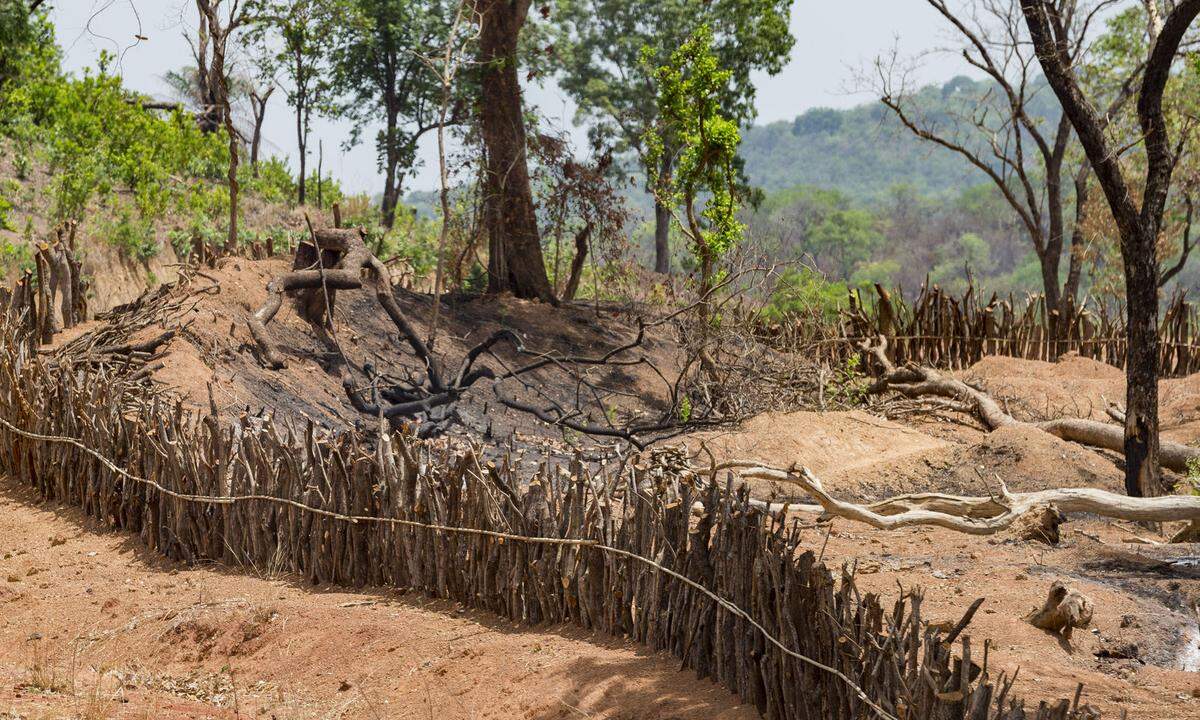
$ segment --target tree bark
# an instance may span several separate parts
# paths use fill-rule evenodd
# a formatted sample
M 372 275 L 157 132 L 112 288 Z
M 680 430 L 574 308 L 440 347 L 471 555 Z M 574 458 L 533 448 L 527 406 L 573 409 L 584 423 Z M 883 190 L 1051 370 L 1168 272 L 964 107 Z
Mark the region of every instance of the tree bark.
M 482 64 L 480 126 L 486 157 L 485 185 L 489 239 L 489 294 L 512 292 L 516 297 L 556 302 L 545 268 L 527 164 L 526 133 L 517 58 L 518 38 L 527 16 L 530 0 L 475 0 L 480 20 L 480 59 Z
M 398 110 L 394 107 L 394 103 L 389 98 L 388 102 L 385 135 L 386 153 L 385 162 L 385 184 L 382 200 L 382 211 L 383 223 L 386 228 L 391 229 L 394 225 L 396 208 L 398 203 L 397 168 L 399 161 L 395 148 L 398 123 Z
M 1127 363 L 1127 411 L 1124 437 L 1126 456 L 1126 489 L 1130 494 L 1151 495 L 1160 493 L 1157 382 L 1159 367 L 1157 324 L 1158 261 L 1156 244 L 1176 159 L 1169 142 L 1162 101 L 1170 70 L 1185 33 L 1200 11 L 1200 0 L 1179 0 L 1165 19 L 1152 17 L 1149 29 L 1150 49 L 1137 98 L 1137 112 L 1146 154 L 1145 180 L 1141 203 L 1136 202 L 1120 160 L 1105 133 L 1107 121 L 1084 94 L 1074 73 L 1075 59 L 1068 51 L 1071 24 L 1058 5 L 1045 0 L 1019 0 L 1040 65 L 1077 134 L 1108 203 L 1119 232 L 1126 279 L 1128 351 Z
M 250 151 L 250 158 L 253 177 L 257 179 L 259 175 L 259 150 L 261 142 L 263 125 L 268 101 L 276 88 L 272 85 L 261 95 L 257 92 L 251 92 L 250 97 L 254 119 L 254 125 Z
M 568 281 L 563 292 L 563 301 L 574 301 L 580 284 L 589 248 L 589 241 L 593 225 L 589 223 L 576 234 L 574 242 L 575 246 L 575 253 L 570 268 Z
M 661 274 L 671 274 L 669 241 L 671 216 L 670 209 L 662 199 L 655 197 L 655 272 Z M 669 178 L 672 168 L 672 158 L 670 152 L 664 152 L 660 170 L 660 177 L 664 179 Z
M 1126 422 L 1125 426 L 1126 490 L 1131 496 L 1148 497 L 1162 494 L 1159 457 L 1158 378 L 1160 362 L 1158 324 L 1158 268 L 1155 250 L 1157 233 L 1144 231 L 1124 250 L 1127 306 L 1128 355 L 1126 365 Z
M 303 128 L 302 110 L 297 109 L 297 131 L 299 163 L 298 186 L 298 204 L 303 205 L 306 203 L 306 134 Z

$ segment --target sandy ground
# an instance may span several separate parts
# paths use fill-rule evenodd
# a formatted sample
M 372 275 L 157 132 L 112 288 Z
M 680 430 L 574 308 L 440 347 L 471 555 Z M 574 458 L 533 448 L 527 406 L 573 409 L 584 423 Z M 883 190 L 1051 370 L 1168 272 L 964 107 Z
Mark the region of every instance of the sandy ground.
M 758 715 L 719 687 L 679 670 L 674 658 L 649 654 L 640 647 L 569 628 L 520 628 L 489 615 L 388 591 L 358 593 L 297 585 L 285 577 L 269 577 L 250 568 L 188 568 L 147 553 L 134 536 L 94 530 L 76 510 L 38 505 L 35 495 L 7 479 L 0 479 L 0 718 L 171 719 L 194 718 L 458 718 L 747 720 Z

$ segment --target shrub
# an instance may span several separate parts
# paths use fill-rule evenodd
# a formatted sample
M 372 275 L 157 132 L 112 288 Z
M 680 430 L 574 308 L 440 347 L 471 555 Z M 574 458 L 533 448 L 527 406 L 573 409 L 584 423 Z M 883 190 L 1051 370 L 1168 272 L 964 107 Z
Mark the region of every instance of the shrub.
M 776 321 L 792 316 L 817 314 L 826 319 L 834 320 L 845 305 L 849 290 L 845 282 L 831 282 L 821 275 L 807 268 L 787 269 L 777 284 L 763 313 L 768 320 Z
M 289 170 L 285 161 L 274 156 L 266 160 L 260 160 L 257 178 L 253 177 L 252 168 L 247 165 L 240 166 L 240 172 L 246 176 L 239 181 L 247 194 L 254 195 L 269 203 L 291 203 L 295 201 L 297 193 L 297 185 Z
M 105 242 L 121 250 L 129 258 L 144 262 L 157 255 L 160 249 L 152 224 L 149 220 L 134 216 L 134 212 L 127 206 L 121 206 L 113 218 L 103 221 L 100 233 Z

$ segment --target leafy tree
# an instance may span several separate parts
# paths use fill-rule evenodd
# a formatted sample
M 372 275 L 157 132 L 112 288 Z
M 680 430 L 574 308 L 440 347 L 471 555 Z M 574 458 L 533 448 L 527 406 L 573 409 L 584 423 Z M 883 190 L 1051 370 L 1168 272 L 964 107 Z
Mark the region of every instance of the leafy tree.
M 841 128 L 843 117 L 842 113 L 830 108 L 813 108 L 796 117 L 792 129 L 793 134 L 799 136 L 822 134 L 834 134 Z
M 444 0 L 347 0 L 345 17 L 337 24 L 337 34 L 332 49 L 332 67 L 336 85 L 346 95 L 341 111 L 354 122 L 350 143 L 357 143 L 366 128 L 383 120 L 384 127 L 376 137 L 379 167 L 384 173 L 382 212 L 385 226 L 392 227 L 404 177 L 413 168 L 418 140 L 439 126 L 441 84 L 424 62 L 423 54 L 439 47 L 446 41 L 455 12 L 455 4 Z
M 684 218 L 680 225 L 690 242 L 699 267 L 702 317 L 707 318 L 709 294 L 713 291 L 717 262 L 741 240 L 745 229 L 738 219 L 743 189 L 737 174 L 737 156 L 740 134 L 737 122 L 723 112 L 722 98 L 733 72 L 721 67 L 713 48 L 713 34 L 703 25 L 670 56 L 668 62 L 651 72 L 658 87 L 657 122 L 646 134 L 643 141 L 656 197 L 669 208 L 682 207 Z M 663 156 L 669 152 L 667 139 L 679 144 L 678 166 L 673 174 L 659 173 Z M 643 62 L 650 65 L 655 57 L 652 47 L 643 52 Z M 703 209 L 698 211 L 697 203 L 702 195 L 706 198 Z
M 721 112 L 737 126 L 749 124 L 755 116 L 755 88 L 750 76 L 753 71 L 780 72 L 794 42 L 788 28 L 791 0 L 661 0 L 654 2 L 631 2 L 627 0 L 558 0 L 561 32 L 558 47 L 564 62 L 560 82 L 578 103 L 580 117 L 590 122 L 594 142 L 635 153 L 647 177 L 670 177 L 683 141 L 671 136 L 660 136 L 664 149 L 652 159 L 642 139 L 658 121 L 660 110 L 654 69 L 667 64 L 673 53 L 702 26 L 711 28 L 712 52 L 726 73 L 719 97 Z M 669 208 L 656 200 L 655 270 L 662 273 L 669 272 Z
M 55 76 L 59 72 L 60 52 L 54 40 L 53 27 L 45 10 L 38 10 L 31 14 L 25 3 L 18 0 L 6 0 L 0 3 L 0 104 L 3 100 L 6 86 L 11 84 L 33 82 Z

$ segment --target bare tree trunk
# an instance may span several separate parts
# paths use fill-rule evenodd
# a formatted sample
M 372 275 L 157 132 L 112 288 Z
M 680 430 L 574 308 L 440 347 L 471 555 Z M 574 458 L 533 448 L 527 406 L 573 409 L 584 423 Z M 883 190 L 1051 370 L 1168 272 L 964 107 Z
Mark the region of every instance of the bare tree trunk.
M 575 235 L 575 254 L 571 264 L 568 281 L 564 290 L 562 300 L 567 301 L 574 300 L 579 287 L 589 247 L 589 240 L 593 226 L 589 223 Z
M 259 151 L 266 108 L 270 98 L 276 88 L 272 85 L 260 96 L 256 91 L 250 94 L 251 105 L 254 116 L 254 126 L 251 144 L 251 160 L 252 174 L 254 178 L 259 178 Z
M 529 0 L 477 0 L 476 6 L 480 19 L 480 55 L 482 66 L 480 109 L 480 128 L 486 152 L 486 200 L 489 204 L 489 293 L 511 292 L 518 297 L 555 303 L 556 299 L 547 277 L 533 202 L 526 153 L 526 132 L 518 70 L 517 48 L 519 35 L 527 16 Z
M 237 177 L 239 162 L 238 134 L 233 122 L 229 94 L 229 85 L 225 67 L 227 44 L 230 36 L 247 18 L 239 13 L 239 5 L 236 1 L 231 5 L 232 11 L 226 22 L 221 23 L 221 10 L 222 0 L 195 0 L 202 19 L 202 27 L 206 27 L 211 53 L 207 83 L 215 99 L 216 109 L 223 121 L 228 135 L 229 151 L 228 179 L 230 196 L 229 228 L 225 246 L 226 253 L 235 252 L 238 241 L 238 202 L 239 188 Z
M 1160 362 L 1158 324 L 1158 270 L 1155 251 L 1155 234 L 1146 233 L 1135 241 L 1139 247 L 1132 247 L 1124 253 L 1127 303 L 1128 340 L 1125 442 L 1126 470 L 1126 490 L 1131 496 L 1148 497 L 1162 494 L 1159 454 L 1158 389 L 1157 383 Z
M 671 216 L 670 209 L 661 198 L 655 197 L 655 272 L 661 274 L 670 274 L 671 270 L 669 241 Z M 664 152 L 660 170 L 660 177 L 669 179 L 672 169 L 672 160 L 670 152 Z
M 1146 156 L 1144 188 L 1140 205 L 1134 197 L 1126 173 L 1105 132 L 1107 122 L 1086 97 L 1075 74 L 1074 59 L 1067 51 L 1065 36 L 1072 30 L 1073 3 L 1063 8 L 1046 0 L 1019 0 L 1040 66 L 1077 134 L 1108 203 L 1120 234 L 1126 281 L 1128 350 L 1127 365 L 1127 410 L 1125 430 L 1126 490 L 1135 495 L 1160 493 L 1159 436 L 1157 405 L 1157 378 L 1159 369 L 1157 300 L 1159 274 L 1156 244 L 1177 156 L 1170 145 L 1162 101 L 1171 68 L 1186 31 L 1200 12 L 1200 0 L 1181 0 L 1173 5 L 1165 19 L 1158 15 L 1156 4 L 1148 2 L 1150 47 L 1137 99 L 1137 110 Z
M 318 159 L 316 179 L 317 185 L 317 205 L 318 209 L 323 209 L 323 139 L 319 138 L 318 145 Z
M 304 111 L 300 105 L 296 111 L 296 120 L 299 162 L 298 195 L 298 204 L 303 205 L 306 203 L 306 141 L 307 135 L 303 118 Z
M 1069 251 L 1068 272 L 1063 291 L 1064 301 L 1070 303 L 1072 312 L 1078 301 L 1078 294 L 1082 270 L 1085 239 L 1083 230 L 1084 218 L 1089 195 L 1089 169 L 1086 162 L 1077 173 L 1074 180 L 1076 208 Z
M 229 230 L 226 242 L 225 252 L 232 255 L 236 251 L 239 239 L 238 221 L 239 205 L 239 185 L 237 174 L 240 160 L 239 156 L 238 135 L 234 126 L 228 102 L 227 87 L 226 82 L 223 77 L 221 91 L 224 108 L 225 127 L 229 137 L 229 156 L 228 179 L 230 198 Z
M 385 166 L 385 184 L 382 200 L 382 217 L 384 226 L 390 230 L 394 225 L 396 210 L 399 200 L 397 182 L 397 168 L 399 161 L 395 148 L 396 136 L 398 123 L 397 110 L 392 107 L 391 101 L 388 103 L 385 135 L 386 151 Z

